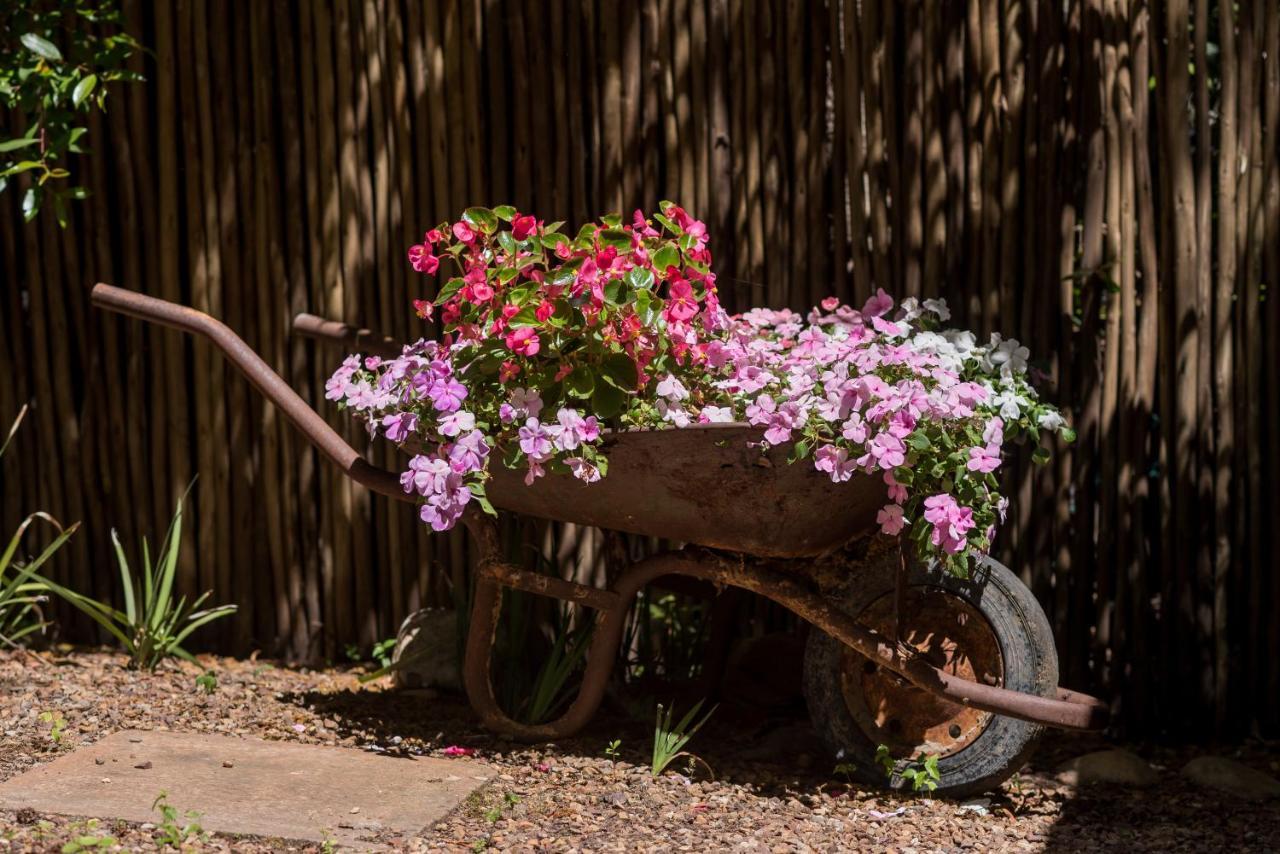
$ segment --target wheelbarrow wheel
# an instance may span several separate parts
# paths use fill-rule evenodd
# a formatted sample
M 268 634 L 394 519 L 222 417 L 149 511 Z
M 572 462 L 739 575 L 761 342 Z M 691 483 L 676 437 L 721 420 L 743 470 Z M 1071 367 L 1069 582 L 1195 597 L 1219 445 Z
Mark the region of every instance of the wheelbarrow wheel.
M 920 754 L 938 756 L 936 794 L 959 798 L 993 789 L 1020 769 L 1033 751 L 1042 726 L 961 706 L 926 692 L 816 629 L 809 637 L 804 662 L 804 689 L 813 725 L 832 752 L 834 765 L 864 784 L 910 790 L 913 783 L 900 772 L 919 766 Z M 970 579 L 958 579 L 936 568 L 911 566 L 902 614 L 903 638 L 935 665 L 965 678 L 1043 696 L 1053 696 L 1058 682 L 1058 662 L 1049 622 L 1032 594 L 1009 569 L 991 558 L 981 558 Z M 890 638 L 894 635 L 895 579 L 901 560 L 892 548 L 854 574 L 842 601 L 845 611 Z M 899 762 L 891 775 L 876 759 L 882 743 Z

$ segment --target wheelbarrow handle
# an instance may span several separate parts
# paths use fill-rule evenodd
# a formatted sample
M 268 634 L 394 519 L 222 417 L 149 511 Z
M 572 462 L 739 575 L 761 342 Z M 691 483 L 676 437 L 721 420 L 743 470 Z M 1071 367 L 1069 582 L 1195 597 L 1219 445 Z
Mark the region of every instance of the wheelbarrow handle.
M 269 400 L 286 416 L 313 445 L 337 465 L 346 475 L 370 490 L 401 500 L 411 500 L 400 487 L 398 474 L 372 465 L 316 412 L 259 356 L 234 332 L 219 320 L 192 308 L 98 282 L 92 289 L 91 301 L 95 306 L 206 338 Z
M 331 320 L 307 313 L 300 313 L 293 320 L 293 331 L 303 336 L 329 343 L 341 344 L 351 350 L 375 355 L 387 358 L 395 358 L 401 354 L 403 347 L 391 339 L 381 336 L 369 329 L 357 327 L 335 320 Z

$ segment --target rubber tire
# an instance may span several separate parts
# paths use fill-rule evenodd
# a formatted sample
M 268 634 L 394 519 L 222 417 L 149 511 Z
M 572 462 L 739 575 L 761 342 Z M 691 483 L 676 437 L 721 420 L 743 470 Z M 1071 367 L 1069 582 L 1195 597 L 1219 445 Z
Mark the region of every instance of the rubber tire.
M 911 568 L 910 585 L 941 588 L 967 601 L 987 618 L 995 633 L 1004 661 L 1004 687 L 1044 696 L 1054 696 L 1058 683 L 1058 661 L 1050 624 L 1034 596 L 1008 568 L 993 559 L 983 557 L 968 580 L 920 564 Z M 874 760 L 877 747 L 861 729 L 848 709 L 841 687 L 841 669 L 845 646 L 816 628 L 810 632 L 804 659 L 804 691 L 814 728 L 832 752 L 833 763 L 853 764 L 852 776 L 866 785 L 901 789 L 909 785 L 896 773 L 889 778 Z M 934 794 L 958 799 L 995 789 L 1027 763 L 1044 727 L 997 714 L 972 744 L 937 763 L 941 779 Z M 852 575 L 842 602 L 845 612 L 856 616 L 870 603 L 893 590 L 900 559 L 896 549 L 891 549 Z

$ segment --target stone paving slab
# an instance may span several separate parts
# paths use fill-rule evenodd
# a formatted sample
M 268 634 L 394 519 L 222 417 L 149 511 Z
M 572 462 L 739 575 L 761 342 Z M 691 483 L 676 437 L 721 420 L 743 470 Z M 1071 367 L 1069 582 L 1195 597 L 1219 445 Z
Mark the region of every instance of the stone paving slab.
M 195 809 L 203 814 L 198 822 L 205 830 L 302 840 L 356 844 L 376 833 L 412 834 L 439 820 L 494 774 L 492 768 L 470 759 L 396 758 L 349 749 L 203 734 L 123 731 L 0 784 L 0 807 L 14 810 L 26 807 L 45 813 L 146 822 L 158 819 L 151 805 L 162 790 L 168 793 L 168 802 L 182 812 Z

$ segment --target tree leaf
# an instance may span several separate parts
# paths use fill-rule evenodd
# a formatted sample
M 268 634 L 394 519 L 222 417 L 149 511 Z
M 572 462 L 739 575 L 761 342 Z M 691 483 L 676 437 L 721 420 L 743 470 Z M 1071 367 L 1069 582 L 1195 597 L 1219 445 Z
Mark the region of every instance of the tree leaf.
M 39 140 L 32 137 L 32 139 L 21 139 L 7 140 L 0 142 L 0 153 L 6 153 L 26 147 L 37 144 Z
M 93 93 L 98 81 L 96 75 L 90 74 L 79 82 L 74 89 L 72 95 L 72 100 L 73 106 L 78 107 Z
M 35 33 L 25 33 L 20 39 L 23 45 L 30 51 L 47 60 L 54 61 L 62 61 L 62 56 L 57 47 L 50 42 Z

